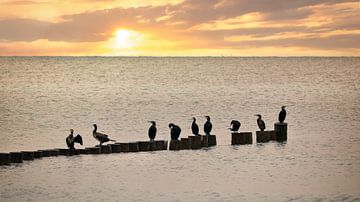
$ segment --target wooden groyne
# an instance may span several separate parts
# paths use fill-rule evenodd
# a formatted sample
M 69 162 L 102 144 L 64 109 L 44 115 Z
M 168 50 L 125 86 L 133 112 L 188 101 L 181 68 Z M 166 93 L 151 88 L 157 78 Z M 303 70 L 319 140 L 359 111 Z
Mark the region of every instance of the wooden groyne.
M 169 150 L 175 151 L 182 150 L 195 150 L 203 148 L 212 147 L 217 145 L 216 135 L 202 135 L 200 136 L 189 136 L 186 138 L 182 138 L 179 140 L 172 140 L 169 142 L 166 140 L 146 141 L 142 141 L 123 143 L 117 143 L 92 147 L 88 147 L 81 149 L 72 150 L 61 148 L 32 151 L 27 151 L 4 153 L 0 153 L 0 166 L 8 166 L 14 163 L 23 163 L 23 161 L 29 161 L 42 158 L 60 156 L 87 155 L 107 154 L 114 153 L 143 152 Z M 268 131 L 256 131 L 256 143 L 265 143 L 271 141 L 275 141 L 282 142 L 287 141 L 287 123 L 274 123 L 274 130 Z M 240 145 L 253 144 L 253 139 L 252 132 L 236 132 L 231 134 L 231 145 Z

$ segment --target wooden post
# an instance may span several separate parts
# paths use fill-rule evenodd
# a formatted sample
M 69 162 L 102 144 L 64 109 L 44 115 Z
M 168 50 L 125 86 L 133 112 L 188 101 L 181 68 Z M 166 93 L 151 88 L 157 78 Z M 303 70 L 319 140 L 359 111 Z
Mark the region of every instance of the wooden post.
M 51 149 L 49 150 L 50 152 L 50 156 L 58 156 L 59 154 L 59 150 L 57 149 Z
M 48 150 L 38 150 L 42 153 L 42 157 L 50 157 L 50 151 Z
M 34 158 L 42 158 L 43 156 L 43 152 L 41 151 L 34 151 Z
M 110 144 L 111 149 L 112 153 L 120 153 L 121 149 L 121 148 L 120 144 Z
M 103 154 L 107 154 L 111 153 L 111 149 L 110 145 L 103 145 L 99 146 L 96 146 L 100 148 L 100 152 Z
M 201 137 L 201 146 L 204 147 L 209 147 L 209 136 L 207 135 L 203 135 L 199 137 Z
M 181 138 L 180 143 L 181 141 L 181 146 L 180 146 L 182 150 L 185 149 L 191 149 L 191 144 L 190 139 L 186 138 Z
M 181 146 L 180 140 L 171 140 L 170 143 L 169 150 L 180 150 Z
M 138 143 L 139 147 L 139 151 L 150 151 L 150 142 L 146 141 L 139 141 Z
M 155 141 L 156 145 L 156 150 L 167 150 L 168 145 L 168 141 L 162 140 L 157 140 Z
M 156 143 L 155 141 L 150 141 L 150 151 L 156 151 L 157 150 Z
M 24 151 L 20 152 L 23 154 L 23 160 L 27 161 L 30 160 L 34 160 L 34 152 L 32 151 Z
M 267 131 L 256 131 L 256 139 L 257 143 L 262 143 L 269 142 L 270 140 L 270 133 Z
M 23 161 L 23 154 L 20 152 L 10 152 L 11 163 L 22 163 Z
M 273 131 L 267 131 L 269 132 L 270 140 L 271 141 L 276 141 L 276 134 L 275 130 L 271 130 Z
M 209 140 L 208 138 L 209 143 L 208 141 L 210 147 L 213 146 L 217 145 L 216 136 L 214 135 L 209 135 Z
M 58 149 L 59 151 L 59 155 L 68 156 L 70 155 L 70 150 L 68 149 L 60 149 L 62 148 Z
M 129 151 L 132 152 L 139 152 L 139 146 L 138 142 L 130 142 L 129 145 Z
M 277 141 L 281 142 L 286 141 L 287 141 L 287 123 L 275 123 L 274 126 L 276 134 L 276 137 Z
M 89 154 L 89 150 L 83 149 L 76 149 L 76 152 L 79 154 Z
M 99 147 L 90 147 L 85 149 L 89 151 L 89 154 L 100 154 L 101 152 L 101 148 Z
M 0 153 L 0 166 L 5 165 L 10 165 L 11 163 L 11 158 L 9 153 Z
M 129 152 L 130 151 L 129 148 L 129 143 L 117 143 L 115 144 L 120 144 L 121 152 Z
M 231 144 L 233 145 L 237 145 L 252 144 L 252 133 L 250 132 L 241 132 L 239 133 L 232 133 L 232 137 Z
M 201 149 L 201 141 L 202 143 L 201 138 L 201 136 L 188 136 L 188 137 L 190 140 L 191 145 L 191 149 Z

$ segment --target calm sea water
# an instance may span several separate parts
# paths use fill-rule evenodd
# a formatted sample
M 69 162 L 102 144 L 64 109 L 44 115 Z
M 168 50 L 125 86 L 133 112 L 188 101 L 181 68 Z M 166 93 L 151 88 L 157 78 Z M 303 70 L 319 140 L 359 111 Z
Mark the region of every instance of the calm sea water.
M 203 115 L 211 115 L 213 126 L 213 133 L 217 136 L 218 146 L 208 149 L 193 151 L 159 152 L 61 157 L 53 157 L 0 168 L 0 201 L 198 201 L 360 201 L 360 58 L 300 58 L 222 58 L 200 57 L 196 58 L 108 57 L 0 57 L 0 130 L 0 152 L 66 147 L 64 140 L 71 128 L 82 135 L 86 146 L 92 146 L 98 143 L 92 138 L 92 124 L 97 123 L 100 130 L 120 142 L 147 140 L 148 120 L 156 120 L 158 127 L 157 139 L 169 139 L 168 123 L 173 122 L 182 127 L 182 136 L 188 136 L 190 132 L 191 118 L 196 115 L 201 129 L 205 120 Z M 286 144 L 272 143 L 237 146 L 230 146 L 229 122 L 234 118 L 242 122 L 241 131 L 257 131 L 255 114 L 262 114 L 268 129 L 272 129 L 282 105 L 287 105 L 288 140 Z

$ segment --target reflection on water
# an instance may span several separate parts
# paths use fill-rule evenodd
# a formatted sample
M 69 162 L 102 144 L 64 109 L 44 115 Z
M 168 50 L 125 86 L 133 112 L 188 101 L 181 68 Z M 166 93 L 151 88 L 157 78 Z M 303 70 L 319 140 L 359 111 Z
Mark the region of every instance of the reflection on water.
M 214 201 L 311 201 L 320 200 L 347 201 L 360 200 L 360 135 L 359 94 L 360 58 L 142 58 L 60 57 L 0 57 L 0 79 L 1 89 L 0 116 L 1 137 L 0 152 L 65 147 L 64 139 L 72 127 L 84 137 L 84 147 L 97 144 L 91 133 L 93 123 L 97 123 L 101 131 L 120 141 L 147 140 L 148 120 L 157 120 L 158 139 L 169 139 L 168 123 L 173 122 L 182 127 L 182 137 L 191 134 L 191 117 L 196 116 L 201 130 L 205 120 L 204 115 L 210 115 L 219 146 L 205 150 L 172 152 L 168 151 L 130 154 L 91 155 L 46 158 L 9 167 L 0 167 L 0 191 L 1 201 L 22 201 L 26 200 L 45 201 L 77 200 L 82 201 L 107 200 L 116 201 Z M 272 129 L 282 104 L 287 106 L 288 140 L 287 144 L 275 143 L 231 146 L 228 128 L 231 119 L 238 119 L 242 122 L 241 131 L 255 131 L 257 127 L 255 114 L 261 113 L 268 128 Z

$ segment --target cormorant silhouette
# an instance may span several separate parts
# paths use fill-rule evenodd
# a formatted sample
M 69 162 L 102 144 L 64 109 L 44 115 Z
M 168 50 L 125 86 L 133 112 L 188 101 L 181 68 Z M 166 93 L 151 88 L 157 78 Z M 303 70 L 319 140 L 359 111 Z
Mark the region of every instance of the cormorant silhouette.
M 105 142 L 111 141 L 115 142 L 115 140 L 113 140 L 108 137 L 108 135 L 98 132 L 97 131 L 97 125 L 95 124 L 93 124 L 94 128 L 93 133 L 93 137 L 100 142 L 100 146 L 101 145 Z
M 170 130 L 171 139 L 174 140 L 178 140 L 179 137 L 181 132 L 181 128 L 178 126 L 172 123 L 171 123 L 167 126 L 169 126 Z
M 156 126 L 156 122 L 154 121 L 150 121 L 148 122 L 153 124 L 149 127 L 148 132 L 148 136 L 150 139 L 150 141 L 154 141 L 154 140 L 156 136 L 157 130 Z
M 212 125 L 210 121 L 210 116 L 205 116 L 207 120 L 204 125 L 204 131 L 206 135 L 210 135 L 210 133 L 212 129 Z
M 199 128 L 197 124 L 196 123 L 196 119 L 197 118 L 193 117 L 193 120 L 191 128 L 192 129 L 192 133 L 197 136 L 200 136 L 199 132 Z
M 241 123 L 240 122 L 236 120 L 232 120 L 230 124 L 230 128 L 229 128 L 233 133 L 238 132 L 239 128 L 240 130 Z
M 257 116 L 258 116 L 257 122 L 258 126 L 261 131 L 264 131 L 266 127 L 265 124 L 265 123 L 262 119 L 261 115 L 259 114 L 254 115 Z
M 80 143 L 78 144 L 83 145 L 83 141 L 81 136 L 79 134 L 75 137 L 73 136 L 74 130 L 72 129 L 70 129 L 70 133 L 68 137 L 66 139 L 66 143 L 67 145 L 70 150 L 75 150 L 74 144 L 76 143 Z
M 283 123 L 286 117 L 286 112 L 285 107 L 287 106 L 282 106 L 281 109 L 281 111 L 280 111 L 278 119 L 280 123 Z

